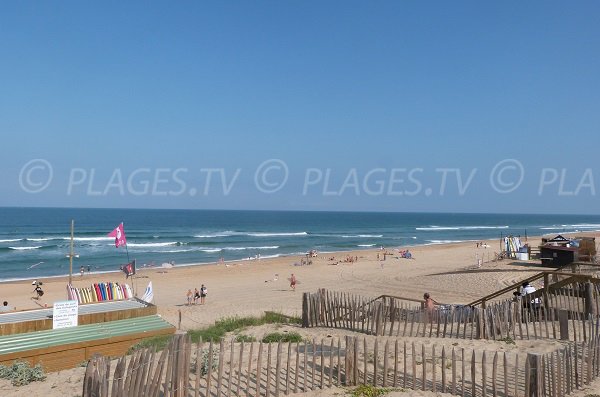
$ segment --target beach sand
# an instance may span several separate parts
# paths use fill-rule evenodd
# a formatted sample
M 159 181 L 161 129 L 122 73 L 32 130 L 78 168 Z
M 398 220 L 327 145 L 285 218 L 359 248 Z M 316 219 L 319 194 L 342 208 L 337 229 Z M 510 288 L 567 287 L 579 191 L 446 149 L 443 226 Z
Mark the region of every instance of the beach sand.
M 486 248 L 477 248 L 475 242 L 409 247 L 414 259 L 397 258 L 397 249 L 387 249 L 391 254 L 384 261 L 377 261 L 377 255 L 383 253 L 378 249 L 326 254 L 319 254 L 318 258 L 312 258 L 312 265 L 294 266 L 294 263 L 300 263 L 301 257 L 285 257 L 196 266 L 177 266 L 168 269 L 156 268 L 139 270 L 134 283 L 140 297 L 149 281 L 153 282 L 155 302 L 160 316 L 178 327 L 179 310 L 182 315 L 181 330 L 205 327 L 222 318 L 236 316 L 261 315 L 266 311 L 274 311 L 297 316 L 301 315 L 301 298 L 303 292 L 314 292 L 319 288 L 348 292 L 373 297 L 386 294 L 416 299 L 422 298 L 424 292 L 429 292 L 436 301 L 443 303 L 467 303 L 546 269 L 539 265 L 539 261 L 521 262 L 509 260 L 488 263 L 500 249 L 498 240 L 488 240 Z M 33 288 L 31 280 L 0 284 L 0 300 L 6 300 L 20 311 L 66 299 L 66 278 L 50 278 L 43 279 L 45 294 L 40 302 L 31 300 Z M 77 368 L 50 375 L 47 381 L 15 389 L 6 381 L 0 379 L 0 395 L 39 395 L 56 396 L 81 394 L 83 368 Z M 74 287 L 85 287 L 95 282 L 108 281 L 126 281 L 122 273 L 73 275 Z M 207 285 L 208 293 L 205 305 L 186 305 L 186 293 L 188 289 L 200 288 L 201 283 Z M 290 287 L 288 279 L 293 272 L 299 281 L 294 292 Z M 343 335 L 341 330 L 312 330 L 318 338 L 321 332 Z M 335 390 L 316 392 L 310 396 L 334 396 Z M 535 248 L 540 243 L 540 238 L 529 238 L 529 244 Z M 349 256 L 359 258 L 354 264 L 343 262 Z M 477 268 L 477 256 L 485 261 L 481 268 Z M 420 392 L 413 395 L 433 396 L 437 394 Z M 544 347 L 540 345 L 540 351 L 544 351 L 552 342 Z

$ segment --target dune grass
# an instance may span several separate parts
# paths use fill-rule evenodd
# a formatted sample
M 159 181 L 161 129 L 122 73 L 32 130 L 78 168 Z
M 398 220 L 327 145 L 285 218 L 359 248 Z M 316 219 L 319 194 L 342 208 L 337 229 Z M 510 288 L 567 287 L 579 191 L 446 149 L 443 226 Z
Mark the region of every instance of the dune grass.
M 203 329 L 187 331 L 190 336 L 191 336 L 192 342 L 197 343 L 201 339 L 206 342 L 211 341 L 218 341 L 228 333 L 243 329 L 252 326 L 258 326 L 266 324 L 301 324 L 301 318 L 286 316 L 280 313 L 268 312 L 260 317 L 232 317 L 216 321 L 214 325 Z

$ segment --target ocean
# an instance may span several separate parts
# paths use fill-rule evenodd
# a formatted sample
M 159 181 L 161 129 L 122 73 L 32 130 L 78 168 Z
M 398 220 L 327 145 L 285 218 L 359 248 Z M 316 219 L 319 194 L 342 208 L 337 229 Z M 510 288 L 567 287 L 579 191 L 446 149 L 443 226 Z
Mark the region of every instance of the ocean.
M 70 222 L 75 221 L 74 251 L 79 256 L 73 260 L 73 272 L 77 274 L 81 265 L 93 272 L 118 271 L 120 266 L 127 263 L 127 253 L 124 247 L 115 248 L 114 239 L 105 236 L 123 221 L 128 244 L 129 258 L 136 259 L 137 267 L 158 266 L 166 262 L 173 262 L 177 265 L 195 263 L 213 263 L 224 257 L 224 261 L 247 260 L 258 255 L 262 258 L 290 256 L 290 263 L 313 248 L 321 252 L 331 252 L 384 247 L 391 248 L 497 238 L 507 234 L 524 236 L 600 230 L 600 216 L 568 215 L 532 215 L 424 213 L 325 212 L 202 210 L 87 209 L 48 208 L 0 208 L 0 280 L 32 279 L 64 275 L 69 272 Z

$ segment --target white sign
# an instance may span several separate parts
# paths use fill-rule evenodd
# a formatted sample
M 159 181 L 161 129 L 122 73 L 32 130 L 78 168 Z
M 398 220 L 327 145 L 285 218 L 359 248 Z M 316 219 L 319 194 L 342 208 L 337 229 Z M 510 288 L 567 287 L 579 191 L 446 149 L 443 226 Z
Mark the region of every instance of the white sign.
M 78 325 L 78 301 L 74 300 L 55 302 L 53 306 L 53 329 L 57 329 L 70 327 L 74 327 Z

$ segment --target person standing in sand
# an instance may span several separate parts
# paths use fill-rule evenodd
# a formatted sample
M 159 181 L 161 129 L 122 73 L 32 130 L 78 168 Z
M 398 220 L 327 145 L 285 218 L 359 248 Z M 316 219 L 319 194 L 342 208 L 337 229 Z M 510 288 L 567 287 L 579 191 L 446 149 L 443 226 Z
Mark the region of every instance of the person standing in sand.
M 198 300 L 200 297 L 200 293 L 196 287 L 194 291 L 193 301 L 194 305 L 196 305 Z
M 424 305 L 423 305 L 425 312 L 426 318 L 428 322 L 432 322 L 434 317 L 435 305 L 439 304 L 434 300 L 431 297 L 429 293 L 424 293 Z
M 294 274 L 292 272 L 290 279 L 290 286 L 295 292 L 295 288 L 297 281 L 297 280 Z
M 202 284 L 200 290 L 200 303 L 201 305 L 205 304 L 205 300 L 207 293 L 207 289 L 204 284 Z
M 192 304 L 193 294 L 191 289 L 188 289 L 187 294 L 186 292 L 187 304 L 188 306 Z

